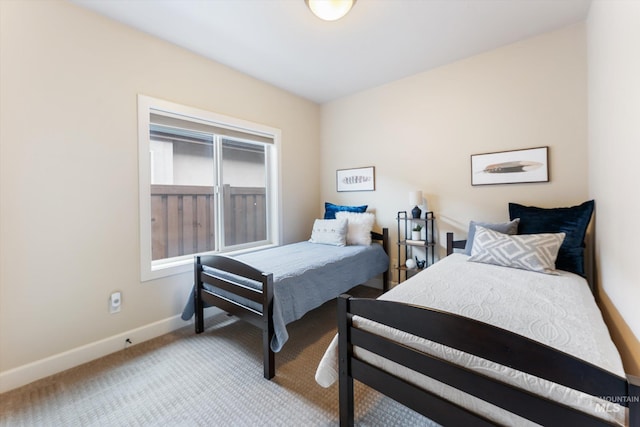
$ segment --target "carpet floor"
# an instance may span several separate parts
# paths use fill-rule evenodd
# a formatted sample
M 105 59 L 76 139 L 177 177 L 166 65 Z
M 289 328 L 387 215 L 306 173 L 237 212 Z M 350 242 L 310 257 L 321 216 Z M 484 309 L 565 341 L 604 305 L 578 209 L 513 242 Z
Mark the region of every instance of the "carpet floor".
M 204 334 L 195 335 L 192 325 L 0 395 L 0 426 L 334 426 L 338 425 L 338 384 L 325 389 L 316 384 L 314 377 L 317 365 L 336 331 L 336 303 L 331 301 L 288 326 L 290 337 L 282 351 L 276 354 L 276 376 L 271 382 L 262 378 L 261 333 L 259 329 L 220 312 L 208 318 Z M 355 392 L 357 426 L 431 426 L 427 419 L 356 381 Z M 370 291 L 357 287 L 352 294 L 365 294 Z

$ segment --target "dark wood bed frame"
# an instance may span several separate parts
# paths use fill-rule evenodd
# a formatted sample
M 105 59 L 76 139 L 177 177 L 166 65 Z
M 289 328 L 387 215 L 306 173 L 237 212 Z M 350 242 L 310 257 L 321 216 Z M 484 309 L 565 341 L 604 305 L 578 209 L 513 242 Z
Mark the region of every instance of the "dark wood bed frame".
M 273 277 L 271 273 L 263 272 L 245 263 L 230 257 L 218 255 L 202 255 L 194 257 L 194 267 L 196 291 L 194 293 L 195 321 L 195 330 L 197 334 L 204 332 L 204 312 L 205 304 L 217 307 L 261 329 L 262 335 L 264 377 L 269 380 L 275 376 L 275 360 L 274 353 L 269 346 L 274 335 L 273 314 Z M 221 277 L 204 271 L 204 266 L 224 271 L 240 277 L 258 282 L 260 290 L 251 288 L 239 281 Z M 256 303 L 261 309 L 256 309 L 243 304 L 232 298 L 224 297 L 204 288 L 205 283 L 231 294 Z M 389 249 L 389 233 L 387 228 L 383 228 L 381 233 L 371 231 L 373 241 L 380 241 L 386 254 Z M 388 290 L 388 270 L 383 273 L 383 291 Z
M 358 380 L 442 425 L 467 426 L 495 425 L 492 421 L 358 359 L 353 353 L 353 346 L 361 347 L 404 366 L 542 425 L 577 426 L 596 426 L 609 425 L 605 421 L 558 402 L 545 398 L 460 366 L 402 345 L 377 335 L 352 327 L 352 316 L 361 316 L 386 325 L 566 386 L 628 407 L 628 426 L 640 427 L 640 378 L 629 375 L 623 378 L 577 358 L 509 331 L 451 313 L 394 302 L 353 298 L 343 294 L 338 301 L 340 426 L 352 426 L 354 422 L 354 408 L 353 379 Z M 447 254 L 452 253 L 454 248 L 464 248 L 464 241 L 453 241 L 453 233 L 447 233 Z

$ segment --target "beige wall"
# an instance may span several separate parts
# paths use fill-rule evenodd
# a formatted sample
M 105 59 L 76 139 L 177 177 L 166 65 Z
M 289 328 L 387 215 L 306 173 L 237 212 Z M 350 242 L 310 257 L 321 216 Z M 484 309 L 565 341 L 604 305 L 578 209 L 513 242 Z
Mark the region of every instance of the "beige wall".
M 368 204 L 376 210 L 378 225 L 390 227 L 394 236 L 396 211 L 409 210 L 409 191 L 420 189 L 425 194 L 429 209 L 435 211 L 439 233 L 438 243 L 443 244 L 445 231 L 455 231 L 459 237 L 465 237 L 469 220 L 500 221 L 508 219 L 507 203 L 512 202 L 548 207 L 575 205 L 587 199 L 586 98 L 586 50 L 584 25 L 581 24 L 526 40 L 323 105 L 322 110 L 322 200 L 348 204 Z M 547 183 L 483 186 L 471 187 L 470 182 L 470 155 L 480 153 L 549 145 L 551 182 Z M 373 165 L 376 169 L 376 192 L 337 193 L 335 189 L 335 169 Z
M 282 179 L 284 238 L 286 243 L 305 238 L 319 207 L 319 106 L 152 37 L 132 30 L 65 1 L 30 2 L 0 1 L 0 180 L 0 392 L 36 375 L 44 375 L 124 347 L 123 334 L 131 334 L 135 341 L 182 324 L 175 318 L 185 303 L 192 280 L 189 273 L 141 284 L 139 269 L 137 114 L 137 97 L 139 93 L 282 129 Z M 108 314 L 108 295 L 115 289 L 123 292 L 123 310 L 115 315 Z
M 595 1 L 591 6 L 587 26 L 588 41 L 589 143 L 589 185 L 590 195 L 597 200 L 596 237 L 597 278 L 601 289 L 601 302 L 614 339 L 622 355 L 627 372 L 640 376 L 640 270 L 635 243 L 640 239 L 640 202 L 636 164 L 640 156 L 640 129 L 638 122 L 640 109 L 640 3 L 633 1 Z

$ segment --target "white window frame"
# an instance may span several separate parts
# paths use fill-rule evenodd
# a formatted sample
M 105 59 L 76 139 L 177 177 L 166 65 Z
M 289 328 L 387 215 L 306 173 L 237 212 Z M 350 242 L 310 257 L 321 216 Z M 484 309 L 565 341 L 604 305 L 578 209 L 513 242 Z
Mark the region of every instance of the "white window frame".
M 193 271 L 193 254 L 164 260 L 152 261 L 151 208 L 150 117 L 152 110 L 160 111 L 184 116 L 186 120 L 190 119 L 206 121 L 216 126 L 273 139 L 273 148 L 267 158 L 267 188 L 270 193 L 267 218 L 269 242 L 261 246 L 225 253 L 232 254 L 256 250 L 279 245 L 282 240 L 281 211 L 281 184 L 280 157 L 281 131 L 276 128 L 240 119 L 139 94 L 138 99 L 138 140 L 139 174 L 140 274 L 141 282 Z

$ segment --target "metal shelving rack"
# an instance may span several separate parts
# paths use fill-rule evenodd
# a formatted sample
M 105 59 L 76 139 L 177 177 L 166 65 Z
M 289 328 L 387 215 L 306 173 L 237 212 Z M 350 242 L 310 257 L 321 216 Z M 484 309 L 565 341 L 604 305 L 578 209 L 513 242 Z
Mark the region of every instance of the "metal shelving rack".
M 399 211 L 396 218 L 397 222 L 397 230 L 398 264 L 396 268 L 398 271 L 398 281 L 402 282 L 402 275 L 403 271 L 405 281 L 412 275 L 434 264 L 435 260 L 435 216 L 433 212 L 429 211 L 425 212 L 424 218 L 413 218 L 405 211 Z M 425 252 L 425 264 L 423 268 L 409 268 L 405 266 L 406 260 L 410 257 L 414 257 L 412 248 L 423 248 Z M 413 240 L 409 238 L 415 223 L 422 225 L 425 231 L 425 240 Z

